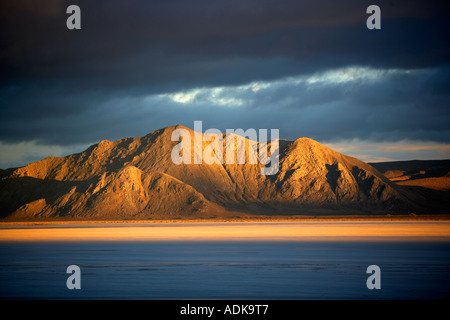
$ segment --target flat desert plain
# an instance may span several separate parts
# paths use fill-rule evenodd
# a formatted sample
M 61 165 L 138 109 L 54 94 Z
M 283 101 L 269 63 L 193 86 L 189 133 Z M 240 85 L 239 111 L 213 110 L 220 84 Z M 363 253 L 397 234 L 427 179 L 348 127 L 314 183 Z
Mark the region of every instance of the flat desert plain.
M 435 240 L 450 241 L 450 221 L 443 221 L 299 221 L 255 222 L 211 222 L 153 223 L 76 223 L 46 223 L 38 224 L 28 223 L 14 224 L 8 223 L 0 225 L 0 241 L 144 241 L 307 241 L 334 240 L 345 241 L 420 240 Z

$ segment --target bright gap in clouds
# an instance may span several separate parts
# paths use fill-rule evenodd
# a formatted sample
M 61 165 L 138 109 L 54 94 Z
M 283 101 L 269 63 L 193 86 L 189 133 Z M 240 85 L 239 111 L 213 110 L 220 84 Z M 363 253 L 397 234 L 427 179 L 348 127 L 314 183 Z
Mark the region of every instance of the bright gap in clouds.
M 3 169 L 23 166 L 43 159 L 49 156 L 60 157 L 83 151 L 93 144 L 79 144 L 66 146 L 54 145 L 43 145 L 39 144 L 34 141 L 30 141 L 8 144 L 0 141 L 0 168 Z
M 268 89 L 276 90 L 285 87 L 301 86 L 306 89 L 316 87 L 349 84 L 353 82 L 366 83 L 381 81 L 386 77 L 415 74 L 420 75 L 429 75 L 437 71 L 430 69 L 421 69 L 417 70 L 399 69 L 376 69 L 367 67 L 355 66 L 342 68 L 315 73 L 308 75 L 301 75 L 293 77 L 288 77 L 271 81 L 255 81 L 244 85 L 234 86 L 224 86 L 195 88 L 183 91 L 162 94 L 146 97 L 151 101 L 153 98 L 166 99 L 179 104 L 192 105 L 208 105 L 212 107 L 243 107 L 251 105 L 255 102 L 255 94 L 261 93 Z
M 413 141 L 405 140 L 394 142 L 375 142 L 356 139 L 336 142 L 323 142 L 321 143 L 337 152 L 354 157 L 365 162 L 385 162 L 392 161 L 415 160 L 437 160 L 450 159 L 450 144 L 441 143 L 426 141 Z

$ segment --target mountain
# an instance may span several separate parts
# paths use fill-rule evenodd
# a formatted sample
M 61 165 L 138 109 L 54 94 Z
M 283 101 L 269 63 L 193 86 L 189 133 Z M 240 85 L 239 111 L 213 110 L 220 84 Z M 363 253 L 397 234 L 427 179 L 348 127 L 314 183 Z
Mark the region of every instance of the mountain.
M 19 168 L 14 168 L 0 171 L 0 205 L 2 218 L 19 219 L 63 218 L 74 219 L 135 219 L 196 218 L 219 217 L 240 214 L 293 214 L 342 213 L 409 212 L 416 206 L 408 193 L 371 166 L 354 158 L 336 152 L 311 139 L 301 138 L 294 141 L 279 140 L 279 171 L 273 175 L 261 175 L 262 163 L 250 164 L 250 153 L 264 144 L 241 138 L 242 148 L 238 148 L 239 141 L 231 140 L 224 135 L 223 149 L 211 155 L 215 157 L 223 156 L 231 143 L 237 159 L 245 154 L 246 164 L 193 163 L 195 158 L 203 154 L 210 143 L 203 141 L 199 147 L 194 145 L 195 138 L 204 138 L 205 134 L 196 133 L 190 129 L 179 125 L 157 130 L 143 137 L 126 138 L 113 142 L 104 140 L 82 152 L 64 157 L 50 157 Z M 171 159 L 172 150 L 180 142 L 171 140 L 172 134 L 177 129 L 187 130 L 192 138 L 191 164 L 175 164 Z M 267 142 L 268 148 L 275 142 Z

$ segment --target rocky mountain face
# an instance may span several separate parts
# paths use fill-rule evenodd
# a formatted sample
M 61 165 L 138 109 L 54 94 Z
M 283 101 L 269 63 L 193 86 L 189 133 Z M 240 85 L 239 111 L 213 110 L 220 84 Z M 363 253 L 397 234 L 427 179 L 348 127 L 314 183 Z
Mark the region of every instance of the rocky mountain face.
M 2 218 L 22 219 L 35 218 L 78 218 L 125 219 L 221 217 L 238 212 L 258 214 L 307 214 L 311 212 L 335 212 L 350 213 L 381 212 L 385 213 L 409 210 L 412 204 L 396 185 L 371 166 L 354 158 L 340 154 L 308 138 L 300 138 L 294 141 L 279 140 L 279 171 L 273 175 L 261 175 L 261 163 L 252 164 L 249 160 L 250 151 L 261 146 L 256 142 L 241 138 L 244 148 L 237 148 L 238 141 L 223 140 L 223 155 L 232 142 L 237 160 L 244 152 L 247 161 L 243 164 L 216 163 L 212 164 L 175 164 L 171 157 L 173 148 L 180 143 L 171 139 L 173 131 L 177 129 L 188 130 L 194 142 L 195 135 L 202 135 L 182 126 L 173 126 L 155 131 L 143 137 L 121 139 L 115 142 L 104 140 L 82 152 L 64 157 L 50 157 L 23 167 L 0 171 L 0 213 Z M 210 143 L 203 141 L 199 148 L 192 145 L 192 160 L 206 149 Z

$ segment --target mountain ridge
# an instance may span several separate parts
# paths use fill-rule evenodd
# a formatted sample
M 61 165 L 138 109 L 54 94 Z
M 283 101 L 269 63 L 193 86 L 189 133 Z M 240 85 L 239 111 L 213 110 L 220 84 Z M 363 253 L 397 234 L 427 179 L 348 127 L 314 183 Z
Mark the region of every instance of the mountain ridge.
M 317 211 L 341 213 L 353 211 L 368 212 L 409 212 L 414 209 L 414 203 L 399 187 L 371 166 L 355 158 L 341 154 L 311 139 L 304 137 L 291 141 L 279 139 L 279 171 L 274 175 L 265 176 L 260 174 L 261 163 L 228 164 L 224 163 L 204 164 L 174 164 L 171 159 L 172 148 L 180 142 L 170 140 L 175 129 L 188 129 L 193 144 L 197 133 L 187 127 L 176 125 L 156 130 L 142 137 L 120 139 L 114 142 L 103 140 L 81 152 L 62 157 L 49 157 L 22 167 L 2 170 L 0 184 L 0 195 L 1 217 L 15 219 L 67 218 L 138 219 L 199 217 L 203 218 L 225 216 L 238 213 L 257 214 L 303 214 L 312 210 Z M 237 158 L 244 155 L 248 161 L 251 149 L 261 147 L 261 143 L 243 137 L 243 149 L 238 147 L 240 141 L 223 141 L 223 155 L 231 143 Z M 209 144 L 204 141 L 199 149 L 192 148 L 194 157 L 205 151 Z

